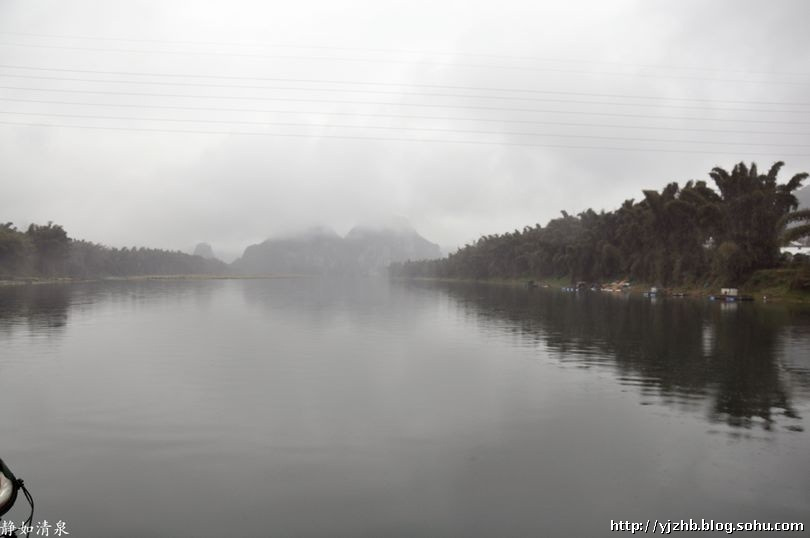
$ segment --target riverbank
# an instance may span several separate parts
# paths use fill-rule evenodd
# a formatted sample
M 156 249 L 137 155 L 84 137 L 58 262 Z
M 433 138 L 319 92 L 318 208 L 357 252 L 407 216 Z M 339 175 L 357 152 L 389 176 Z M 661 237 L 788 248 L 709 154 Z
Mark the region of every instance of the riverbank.
M 740 294 L 751 296 L 758 302 L 785 302 L 810 304 L 810 287 L 795 289 L 796 280 L 803 276 L 799 269 L 783 268 L 757 271 L 746 283 L 739 287 Z M 70 284 L 94 282 L 133 281 L 245 280 L 295 278 L 316 278 L 312 275 L 293 274 L 243 275 L 192 275 L 144 275 L 116 277 L 81 278 L 59 277 L 15 277 L 0 279 L 0 287 L 53 284 Z M 556 289 L 572 286 L 571 280 L 565 277 L 549 278 L 533 278 L 528 276 L 520 278 L 469 279 L 420 277 L 402 280 L 420 280 L 440 282 L 456 282 L 481 283 L 522 287 L 527 287 L 530 280 L 537 287 Z M 646 282 L 632 282 L 626 287 L 621 288 L 621 292 L 638 294 L 649 291 L 654 285 L 665 295 L 682 294 L 688 297 L 705 297 L 718 294 L 722 286 L 721 282 L 707 281 L 703 283 L 665 287 Z M 605 282 L 601 284 L 609 288 L 613 283 Z
M 796 281 L 804 276 L 802 269 L 790 268 L 780 268 L 756 271 L 746 282 L 738 288 L 741 295 L 751 296 L 757 302 L 782 302 L 810 304 L 810 286 L 800 289 L 795 289 Z M 720 281 L 708 280 L 701 283 L 665 287 L 647 282 L 630 282 L 629 286 L 621 288 L 621 293 L 629 293 L 640 294 L 648 291 L 655 286 L 665 295 L 682 294 L 687 297 L 704 298 L 719 294 L 722 286 Z M 531 280 L 537 287 L 556 289 L 573 286 L 570 278 L 540 278 L 527 276 L 522 278 L 496 279 L 464 279 L 419 277 L 412 280 L 424 280 L 428 281 L 482 283 L 526 287 Z M 609 287 L 613 283 L 603 282 L 602 286 Z
M 71 284 L 93 282 L 162 280 L 168 281 L 177 280 L 241 280 L 264 279 L 293 278 L 309 278 L 309 275 L 295 274 L 249 275 L 145 275 L 87 278 L 55 277 L 15 277 L 0 279 L 0 286 L 13 286 L 55 284 Z

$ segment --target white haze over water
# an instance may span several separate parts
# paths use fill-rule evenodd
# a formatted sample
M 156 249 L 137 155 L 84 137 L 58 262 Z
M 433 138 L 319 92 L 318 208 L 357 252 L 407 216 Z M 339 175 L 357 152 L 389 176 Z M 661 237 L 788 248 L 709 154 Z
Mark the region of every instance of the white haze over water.
M 23 224 L 52 220 L 64 225 L 71 236 L 118 246 L 144 245 L 189 251 L 197 241 L 211 242 L 216 252 L 237 255 L 247 244 L 314 226 L 330 226 L 343 235 L 357 223 L 406 218 L 424 237 L 451 249 L 484 234 L 503 232 L 555 218 L 561 210 L 612 209 L 644 188 L 660 188 L 668 182 L 707 178 L 710 168 L 754 160 L 762 167 L 785 159 L 784 178 L 810 169 L 810 35 L 810 3 L 785 1 L 447 2 L 272 2 L 86 1 L 0 0 L 0 220 Z

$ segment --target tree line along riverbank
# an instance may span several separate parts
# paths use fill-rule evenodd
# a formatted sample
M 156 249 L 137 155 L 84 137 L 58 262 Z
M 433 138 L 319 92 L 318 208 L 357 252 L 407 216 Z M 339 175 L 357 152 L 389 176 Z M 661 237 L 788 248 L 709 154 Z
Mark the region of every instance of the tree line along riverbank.
M 0 224 L 0 281 L 7 283 L 29 283 L 90 279 L 102 277 L 127 277 L 151 275 L 178 275 L 227 274 L 227 265 L 220 261 L 187 254 L 182 252 L 140 247 L 124 248 L 114 248 L 87 241 L 70 238 L 66 230 L 60 225 L 50 222 L 45 225 L 31 224 L 26 230 L 19 230 L 11 222 Z
M 694 290 L 717 287 L 746 287 L 758 293 L 770 291 L 774 295 L 801 297 L 810 290 L 810 267 L 807 256 L 782 254 L 781 247 L 789 242 L 803 240 L 810 236 L 810 210 L 800 208 L 795 194 L 809 174 L 800 172 L 784 183 L 776 178 L 784 163 L 778 162 L 761 174 L 756 165 L 737 164 L 731 171 L 716 167 L 709 174 L 712 184 L 702 180 L 668 184 L 661 190 L 643 190 L 640 200 L 628 199 L 616 210 L 599 212 L 589 209 L 574 216 L 565 212 L 542 227 L 539 223 L 510 233 L 486 235 L 443 259 L 415 261 L 393 264 L 390 269 L 392 276 L 486 280 L 523 279 L 598 282 L 626 280 L 664 287 Z

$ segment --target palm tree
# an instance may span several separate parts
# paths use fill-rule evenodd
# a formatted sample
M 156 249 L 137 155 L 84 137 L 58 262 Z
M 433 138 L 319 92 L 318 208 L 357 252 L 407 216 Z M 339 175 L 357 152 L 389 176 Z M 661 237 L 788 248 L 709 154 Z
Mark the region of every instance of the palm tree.
M 730 174 L 718 166 L 709 173 L 719 189 L 722 200 L 719 206 L 722 217 L 718 244 L 726 251 L 735 253 L 736 278 L 740 278 L 754 270 L 774 266 L 778 259 L 782 232 L 787 222 L 781 221 L 798 208 L 798 202 L 793 193 L 800 187 L 803 180 L 808 177 L 807 173 L 796 174 L 786 184 L 777 184 L 777 176 L 784 163 L 780 161 L 774 164 L 766 174 L 759 174 L 755 163 L 749 168 L 742 162 L 736 165 Z
M 792 211 L 787 214 L 780 220 L 778 228 L 781 233 L 780 238 L 783 245 L 802 239 L 806 237 L 810 237 L 810 209 Z M 798 225 L 792 226 L 787 226 L 792 223 L 799 223 Z

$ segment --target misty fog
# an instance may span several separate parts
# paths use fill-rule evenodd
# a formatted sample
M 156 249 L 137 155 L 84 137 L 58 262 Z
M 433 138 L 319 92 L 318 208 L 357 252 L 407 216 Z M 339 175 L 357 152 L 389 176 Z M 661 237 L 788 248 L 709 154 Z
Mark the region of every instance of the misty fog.
M 0 2 L 0 215 L 16 224 L 59 222 L 72 236 L 117 247 L 140 245 L 190 252 L 202 241 L 228 262 L 251 244 L 317 226 L 328 226 L 343 236 L 358 224 L 400 218 L 447 252 L 484 234 L 501 233 L 587 208 L 613 209 L 645 188 L 660 188 L 668 182 L 704 179 L 711 167 L 756 160 L 763 167 L 785 159 L 784 176 L 808 169 L 810 133 L 808 5 L 803 2 L 467 2 L 336 2 L 20 1 Z

